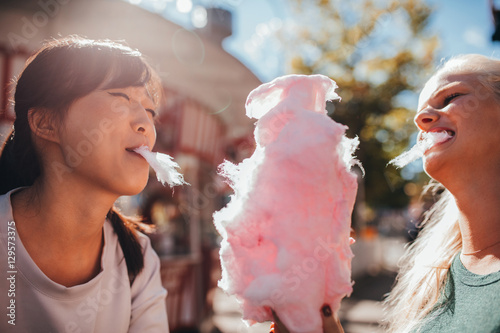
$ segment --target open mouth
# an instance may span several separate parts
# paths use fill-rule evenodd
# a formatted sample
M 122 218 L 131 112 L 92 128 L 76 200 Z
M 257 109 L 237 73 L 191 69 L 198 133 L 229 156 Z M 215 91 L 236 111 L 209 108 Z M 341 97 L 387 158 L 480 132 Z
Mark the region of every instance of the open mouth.
M 448 129 L 439 129 L 441 130 L 436 130 L 428 132 L 422 132 L 417 143 L 425 152 L 432 147 L 442 144 L 449 141 L 453 139 L 456 134 L 455 131 Z
M 434 130 L 425 132 L 422 133 L 422 139 L 429 138 L 442 138 L 446 137 L 451 138 L 455 136 L 455 131 L 448 129 L 442 129 L 438 130 Z
M 450 136 L 452 137 L 455 136 L 455 132 L 451 130 L 446 130 L 445 132 Z
M 125 150 L 130 153 L 133 154 L 138 157 L 142 158 L 142 156 L 135 151 L 133 150 L 136 148 L 126 148 Z

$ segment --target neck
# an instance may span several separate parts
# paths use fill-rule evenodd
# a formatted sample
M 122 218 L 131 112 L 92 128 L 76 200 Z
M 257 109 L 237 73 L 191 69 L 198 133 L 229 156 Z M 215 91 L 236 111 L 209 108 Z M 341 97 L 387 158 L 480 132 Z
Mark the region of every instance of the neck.
M 14 219 L 18 225 L 19 233 L 23 240 L 35 241 L 39 244 L 44 243 L 45 249 L 64 250 L 66 254 L 75 251 L 84 251 L 88 248 L 94 248 L 96 243 L 101 243 L 102 229 L 106 215 L 117 196 L 106 194 L 81 183 L 75 184 L 70 180 L 63 182 L 39 182 L 13 196 L 12 201 Z
M 469 182 L 464 185 L 462 189 L 450 189 L 454 195 L 459 211 L 459 224 L 462 237 L 462 261 L 467 268 L 475 273 L 484 274 L 499 270 L 500 256 L 500 229 L 498 228 L 500 216 L 500 208 L 498 196 L 500 189 L 500 183 L 476 180 L 476 182 Z M 496 179 L 494 178 L 482 177 L 482 179 Z
M 117 196 L 92 187 L 85 183 L 72 181 L 68 178 L 65 182 L 41 181 L 28 188 L 13 195 L 12 200 L 13 215 L 18 234 L 31 258 L 48 278 L 57 283 L 70 287 L 87 282 L 97 275 L 101 269 L 102 252 L 104 243 L 103 230 L 106 215 Z
M 492 183 L 481 186 L 477 184 L 467 184 L 467 190 L 457 192 L 453 192 L 460 213 L 459 220 L 463 243 L 463 252 L 468 253 L 475 252 L 500 241 L 500 232 L 498 227 L 500 216 L 500 208 L 498 196 L 500 189 L 500 184 Z

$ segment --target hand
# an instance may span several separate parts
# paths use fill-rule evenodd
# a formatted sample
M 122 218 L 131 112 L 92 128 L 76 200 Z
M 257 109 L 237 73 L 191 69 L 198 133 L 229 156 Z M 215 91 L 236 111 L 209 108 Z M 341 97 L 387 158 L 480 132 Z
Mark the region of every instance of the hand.
M 340 323 L 340 321 L 336 313 L 332 313 L 332 311 L 329 305 L 325 305 L 320 309 L 321 316 L 323 323 L 323 333 L 345 333 Z M 289 333 L 289 331 L 286 327 L 280 320 L 276 313 L 272 310 L 274 321 L 275 322 L 271 325 L 271 329 L 270 333 Z

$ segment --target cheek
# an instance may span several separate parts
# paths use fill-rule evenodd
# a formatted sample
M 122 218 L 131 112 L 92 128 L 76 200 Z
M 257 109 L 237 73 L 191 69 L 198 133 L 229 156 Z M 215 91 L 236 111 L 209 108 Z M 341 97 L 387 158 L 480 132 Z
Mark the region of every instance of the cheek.
M 468 119 L 479 114 L 481 111 L 483 106 L 480 100 L 476 96 L 472 95 L 468 95 L 463 97 L 458 107 L 454 110 L 454 114 L 459 117 L 463 119 Z
M 120 137 L 117 133 L 117 123 L 107 118 L 103 118 L 98 121 L 86 122 L 83 120 L 79 123 L 71 123 L 66 126 L 60 141 L 60 147 L 64 155 L 64 158 L 70 167 L 76 167 L 84 161 L 104 154 L 111 154 L 115 148 L 119 145 Z
M 119 121 L 124 119 L 129 115 L 130 111 L 130 106 L 118 99 L 114 99 L 110 104 L 108 109 L 110 110 L 107 114 L 108 118 L 112 118 L 116 121 Z

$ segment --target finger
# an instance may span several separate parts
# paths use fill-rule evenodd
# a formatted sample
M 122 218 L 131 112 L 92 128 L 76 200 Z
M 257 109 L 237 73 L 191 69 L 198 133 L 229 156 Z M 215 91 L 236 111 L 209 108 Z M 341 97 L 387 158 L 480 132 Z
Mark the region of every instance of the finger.
M 276 313 L 271 309 L 273 315 L 274 321 L 274 332 L 277 333 L 289 333 L 288 329 L 286 327 L 280 320 Z
M 323 332 L 326 333 L 344 333 L 344 331 L 336 314 L 333 313 L 330 306 L 326 304 L 321 309 L 321 314 L 323 322 Z

